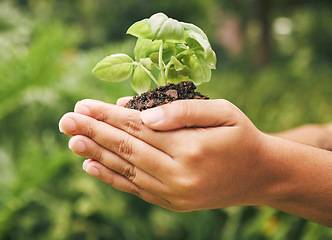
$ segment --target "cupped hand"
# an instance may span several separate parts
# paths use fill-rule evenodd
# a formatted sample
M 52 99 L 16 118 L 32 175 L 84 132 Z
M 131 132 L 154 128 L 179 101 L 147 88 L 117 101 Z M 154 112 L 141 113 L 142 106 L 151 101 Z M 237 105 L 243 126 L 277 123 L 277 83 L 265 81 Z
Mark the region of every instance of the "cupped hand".
M 263 204 L 270 198 L 267 194 L 278 178 L 275 174 L 274 165 L 264 160 L 266 135 L 259 131 L 245 115 L 236 106 L 225 100 L 181 100 L 141 112 L 93 100 L 83 100 L 76 104 L 74 112 L 65 114 L 60 121 L 59 125 L 62 132 L 71 136 L 69 144 L 72 151 L 88 159 L 84 164 L 84 169 L 91 175 L 120 190 L 134 194 L 151 203 L 176 211 L 187 211 L 235 206 Z

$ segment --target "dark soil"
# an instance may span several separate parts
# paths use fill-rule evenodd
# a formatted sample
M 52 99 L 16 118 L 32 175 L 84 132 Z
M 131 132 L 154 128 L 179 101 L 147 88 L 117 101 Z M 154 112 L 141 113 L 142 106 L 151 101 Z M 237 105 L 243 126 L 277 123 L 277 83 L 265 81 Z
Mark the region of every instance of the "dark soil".
M 164 86 L 160 86 L 154 89 L 135 97 L 127 103 L 125 107 L 141 111 L 150 108 L 169 103 L 173 101 L 187 99 L 210 99 L 206 96 L 205 96 L 198 92 L 195 92 L 196 87 L 194 83 L 190 81 L 184 81 L 186 82 L 181 82 L 177 84 L 173 84 L 169 83 Z

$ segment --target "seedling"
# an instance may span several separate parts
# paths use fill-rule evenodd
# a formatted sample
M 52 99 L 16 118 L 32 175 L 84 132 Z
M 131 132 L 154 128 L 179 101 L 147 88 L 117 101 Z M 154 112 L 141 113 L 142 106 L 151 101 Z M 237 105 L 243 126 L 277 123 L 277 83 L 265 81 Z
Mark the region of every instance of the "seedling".
M 114 54 L 108 56 L 98 63 L 93 70 L 93 74 L 98 78 L 105 81 L 114 82 L 120 82 L 125 80 L 131 78 L 131 87 L 140 94 L 150 89 L 151 80 L 158 86 L 166 85 L 168 83 L 178 83 L 184 81 L 191 81 L 198 85 L 204 82 L 208 82 L 211 77 L 211 69 L 216 69 L 216 56 L 211 46 L 205 33 L 198 27 L 189 23 L 180 22 L 174 19 L 168 17 L 162 13 L 157 13 L 146 19 L 136 22 L 127 31 L 128 34 L 138 37 L 134 51 L 134 59 L 124 53 Z

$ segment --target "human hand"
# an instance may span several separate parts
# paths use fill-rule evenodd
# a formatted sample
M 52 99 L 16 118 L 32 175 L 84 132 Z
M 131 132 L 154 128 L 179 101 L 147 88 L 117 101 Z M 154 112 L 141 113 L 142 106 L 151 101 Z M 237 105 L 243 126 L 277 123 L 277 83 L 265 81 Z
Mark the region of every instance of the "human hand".
M 84 168 L 89 174 L 120 190 L 132 193 L 151 203 L 176 211 L 187 211 L 235 206 L 263 204 L 271 198 L 269 194 L 280 177 L 275 171 L 275 165 L 264 160 L 266 135 L 260 132 L 242 112 L 227 100 L 182 100 L 141 112 L 93 100 L 84 100 L 77 103 L 74 112 L 64 115 L 59 124 L 62 132 L 72 136 L 69 145 L 72 151 L 90 160 L 85 161 Z M 170 131 L 163 131 L 169 129 L 178 129 Z
M 268 135 L 274 136 L 285 139 L 312 146 L 332 151 L 332 123 L 322 125 L 318 124 L 308 124 L 304 125 L 291 129 L 281 132 L 270 134 Z M 174 130 L 173 127 L 174 127 L 173 122 L 176 122 L 176 119 L 171 119 L 170 120 L 168 116 L 168 121 L 158 124 L 157 128 L 153 128 L 156 126 L 150 125 L 147 121 L 145 124 L 153 129 L 158 129 L 162 126 L 165 130 Z M 132 97 L 124 97 L 117 100 L 117 105 L 121 106 L 125 106 L 128 101 L 132 99 Z M 185 125 L 182 126 L 185 127 Z

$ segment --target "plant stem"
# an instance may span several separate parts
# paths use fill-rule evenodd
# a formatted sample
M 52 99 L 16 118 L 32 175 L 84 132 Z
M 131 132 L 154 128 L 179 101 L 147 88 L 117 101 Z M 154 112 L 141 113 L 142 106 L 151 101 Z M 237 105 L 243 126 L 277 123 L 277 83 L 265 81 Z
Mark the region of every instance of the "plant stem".
M 201 47 L 197 47 L 190 49 L 190 48 L 177 54 L 176 57 L 178 59 L 182 57 L 182 56 L 187 54 L 188 53 L 194 54 L 196 52 L 194 51 L 198 49 Z
M 167 82 L 164 70 L 164 64 L 162 59 L 163 55 L 163 46 L 165 42 L 165 40 L 162 40 L 159 51 L 159 69 L 161 73 L 161 75 L 164 85 L 168 84 L 167 83 Z
M 140 62 L 139 64 L 143 69 L 149 76 L 157 85 L 157 86 L 161 86 L 160 85 L 157 80 L 149 70 L 144 67 L 144 64 L 143 66 Z
M 171 65 L 171 60 L 165 67 L 165 76 L 167 80 L 168 76 L 169 70 L 172 64 Z

